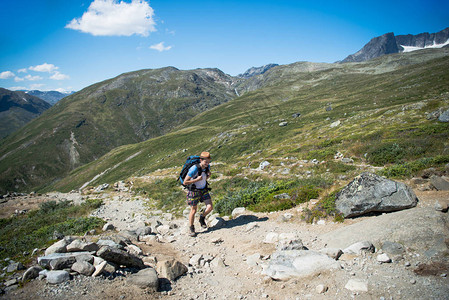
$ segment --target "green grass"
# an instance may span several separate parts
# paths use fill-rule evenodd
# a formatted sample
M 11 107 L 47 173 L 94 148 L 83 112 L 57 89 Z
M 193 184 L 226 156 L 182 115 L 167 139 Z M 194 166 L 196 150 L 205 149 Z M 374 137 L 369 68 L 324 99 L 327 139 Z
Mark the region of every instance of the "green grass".
M 105 223 L 101 219 L 87 216 L 93 209 L 98 208 L 101 204 L 101 200 L 88 200 L 81 205 L 74 205 L 68 201 L 57 202 L 51 201 L 40 204 L 40 209 L 32 211 L 25 215 L 11 217 L 6 219 L 0 219 L 0 235 L 2 238 L 0 242 L 0 260 L 7 257 L 21 261 L 29 259 L 29 254 L 33 249 L 45 247 L 54 241 L 54 233 L 57 232 L 64 235 L 81 235 L 90 230 L 100 228 Z

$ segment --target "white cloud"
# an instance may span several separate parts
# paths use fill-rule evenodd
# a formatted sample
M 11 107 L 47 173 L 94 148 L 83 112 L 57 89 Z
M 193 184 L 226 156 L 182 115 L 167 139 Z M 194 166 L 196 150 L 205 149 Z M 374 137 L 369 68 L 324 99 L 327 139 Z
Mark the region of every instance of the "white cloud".
M 8 89 L 14 91 L 21 90 L 25 90 L 28 88 L 21 86 L 17 86 L 13 87 L 9 87 Z
M 155 31 L 154 11 L 146 1 L 140 0 L 134 0 L 130 3 L 114 0 L 94 0 L 90 5 L 88 9 L 81 18 L 76 18 L 66 25 L 66 28 L 77 30 L 97 36 L 130 36 L 134 34 L 146 37 L 151 32 Z
M 16 76 L 14 79 L 15 82 L 20 82 L 25 80 L 26 79 Z
M 70 79 L 70 76 L 60 73 L 57 70 L 50 78 L 50 79 L 57 80 L 63 80 Z
M 67 90 L 63 88 L 58 88 L 56 89 L 53 90 L 60 92 L 61 93 L 67 93 Z
M 50 73 L 55 71 L 59 68 L 52 64 L 44 63 L 43 64 L 35 66 L 30 66 L 29 69 L 30 70 L 38 72 L 48 72 Z
M 13 72 L 9 71 L 3 71 L 5 72 L 1 72 L 0 75 L 0 79 L 8 79 L 13 77 L 16 75 Z
M 164 42 L 160 42 L 160 43 L 150 46 L 149 48 L 155 50 L 160 51 L 158 52 L 166 51 L 170 50 L 172 47 L 173 46 L 169 46 L 165 47 L 164 44 Z
M 35 76 L 27 75 L 23 78 L 30 81 L 33 81 L 42 80 L 43 78 L 39 76 Z
M 19 69 L 18 72 L 19 73 L 26 73 L 27 71 L 27 69 L 25 68 L 21 68 L 23 69 Z

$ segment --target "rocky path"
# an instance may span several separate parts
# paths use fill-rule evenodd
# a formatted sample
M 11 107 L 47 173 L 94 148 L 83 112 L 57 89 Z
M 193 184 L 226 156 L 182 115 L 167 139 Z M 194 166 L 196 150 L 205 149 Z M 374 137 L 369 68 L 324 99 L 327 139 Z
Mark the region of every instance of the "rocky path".
M 132 200 L 124 194 L 105 199 L 104 205 L 93 214 L 100 217 L 115 225 L 118 231 L 131 230 L 139 227 L 146 222 L 152 224 L 155 231 L 159 230 L 158 239 L 150 242 L 136 242 L 147 257 L 154 257 L 158 260 L 175 258 L 188 267 L 188 273 L 173 281 L 164 281 L 161 286 L 162 291 L 156 293 L 143 290 L 126 281 L 127 273 L 110 280 L 101 276 L 96 278 L 80 276 L 59 285 L 49 285 L 43 280 L 34 280 L 23 287 L 0 296 L 5 299 L 196 299 L 431 299 L 448 299 L 449 287 L 447 252 L 447 240 L 441 240 L 441 235 L 447 233 L 448 214 L 436 211 L 432 206 L 437 198 L 449 199 L 449 192 L 417 192 L 420 201 L 417 207 L 409 210 L 375 217 L 364 217 L 346 220 L 342 223 L 325 222 L 318 224 L 306 224 L 300 217 L 301 206 L 287 211 L 263 214 L 246 211 L 242 214 L 208 229 L 200 229 L 197 221 L 196 226 L 199 235 L 194 238 L 187 236 L 187 218 L 173 219 L 169 214 L 150 216 L 145 213 L 144 203 L 139 200 Z M 334 236 L 346 237 L 348 230 L 355 232 L 354 228 L 365 228 L 370 232 L 376 232 L 371 236 L 356 236 L 361 242 L 375 236 L 376 253 L 343 254 L 338 261 L 338 268 L 280 281 L 274 280 L 262 273 L 263 266 L 268 264 L 276 250 L 276 242 L 268 242 L 270 236 L 293 233 L 299 237 L 303 245 L 310 250 L 319 251 L 335 242 Z M 387 241 L 402 242 L 394 239 L 399 235 L 415 235 L 418 231 L 410 226 L 414 220 L 419 220 L 417 227 L 433 228 L 434 232 L 426 232 L 428 244 L 421 244 L 413 241 L 421 238 L 407 240 L 403 250 L 395 254 L 388 254 L 393 260 L 389 263 L 378 262 L 378 256 L 388 251 L 381 248 Z M 342 248 L 351 244 L 348 239 L 342 241 Z M 157 222 L 167 226 L 154 228 Z M 391 231 L 388 224 L 395 224 Z M 211 224 L 215 221 L 211 218 L 207 221 Z

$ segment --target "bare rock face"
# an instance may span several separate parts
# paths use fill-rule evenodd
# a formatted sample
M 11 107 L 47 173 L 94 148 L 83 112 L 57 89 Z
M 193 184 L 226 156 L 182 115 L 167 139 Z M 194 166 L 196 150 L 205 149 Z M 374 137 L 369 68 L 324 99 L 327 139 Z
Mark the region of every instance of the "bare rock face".
M 366 172 L 358 176 L 350 183 L 339 192 L 336 196 L 336 208 L 346 217 L 355 217 L 374 212 L 391 212 L 414 207 L 417 205 L 418 199 L 414 193 L 407 185 L 387 179 L 371 173 Z

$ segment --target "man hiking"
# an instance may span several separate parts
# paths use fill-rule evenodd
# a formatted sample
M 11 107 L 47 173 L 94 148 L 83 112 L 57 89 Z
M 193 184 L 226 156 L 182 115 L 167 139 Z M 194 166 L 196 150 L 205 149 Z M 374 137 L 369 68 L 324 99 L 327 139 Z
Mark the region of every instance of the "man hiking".
M 209 166 L 211 159 L 209 152 L 202 152 L 200 155 L 200 163 L 197 165 L 193 165 L 189 170 L 184 180 L 183 185 L 194 185 L 189 190 L 187 196 L 187 204 L 192 208 L 189 215 L 190 235 L 192 237 L 196 236 L 194 225 L 194 221 L 197 210 L 197 206 L 199 202 L 204 202 L 206 208 L 200 216 L 199 221 L 202 228 L 207 228 L 205 220 L 206 215 L 212 211 L 213 207 L 212 201 L 207 186 L 207 180 L 211 174 Z

